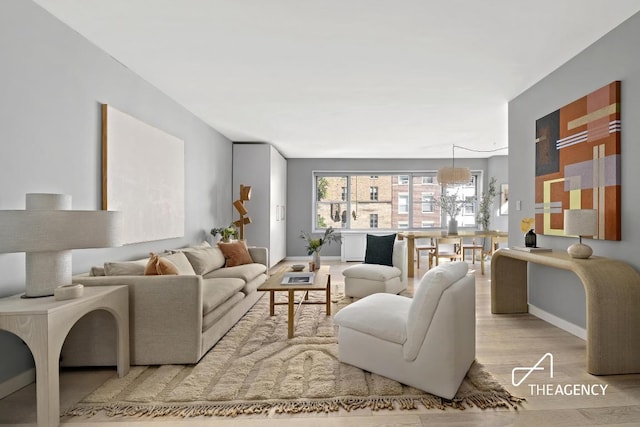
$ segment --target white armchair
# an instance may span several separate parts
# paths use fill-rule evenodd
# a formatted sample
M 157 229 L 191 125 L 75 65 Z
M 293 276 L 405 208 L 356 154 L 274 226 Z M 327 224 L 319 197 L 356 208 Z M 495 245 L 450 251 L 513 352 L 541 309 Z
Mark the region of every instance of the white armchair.
M 466 262 L 451 262 L 432 269 L 423 276 L 413 298 L 389 294 L 377 294 L 368 296 L 344 308 L 336 314 L 334 319 L 338 327 L 339 357 L 341 361 L 448 399 L 453 398 L 475 358 L 475 276 L 469 273 Z
M 361 298 L 376 293 L 389 293 L 396 294 L 407 288 L 407 249 L 405 240 L 396 240 L 393 244 L 392 265 L 369 264 L 365 263 L 347 267 L 343 272 L 345 279 L 345 296 Z

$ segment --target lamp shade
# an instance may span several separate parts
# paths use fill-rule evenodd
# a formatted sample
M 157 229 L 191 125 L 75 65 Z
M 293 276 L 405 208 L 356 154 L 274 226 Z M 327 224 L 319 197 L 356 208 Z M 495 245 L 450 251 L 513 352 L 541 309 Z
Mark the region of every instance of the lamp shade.
M 31 193 L 26 195 L 26 210 L 8 210 L 0 211 L 0 253 L 26 252 L 26 297 L 32 297 L 53 295 L 53 290 L 59 286 L 71 284 L 71 249 L 77 249 L 108 247 L 121 245 L 122 216 L 120 212 L 112 211 L 86 211 L 70 210 L 72 197 L 60 194 L 43 194 Z
M 566 235 L 575 236 L 592 236 L 597 234 L 597 211 L 593 209 L 569 209 L 564 211 L 564 230 Z
M 461 167 L 443 167 L 438 170 L 437 175 L 437 179 L 438 183 L 443 185 L 450 184 L 465 184 L 471 182 L 471 172 L 469 168 Z

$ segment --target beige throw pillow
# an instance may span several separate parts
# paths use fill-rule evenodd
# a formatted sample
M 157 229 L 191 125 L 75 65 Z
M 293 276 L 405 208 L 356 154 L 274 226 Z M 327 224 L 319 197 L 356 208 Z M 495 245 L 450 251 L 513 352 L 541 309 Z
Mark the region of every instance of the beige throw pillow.
M 143 275 L 145 270 L 145 262 L 135 261 L 128 261 L 124 262 L 104 262 L 104 275 L 107 276 L 138 275 Z
M 209 246 L 210 247 L 196 247 L 180 249 L 184 254 L 192 266 L 196 274 L 203 275 L 220 268 L 224 267 L 225 263 L 225 257 L 221 250 L 218 246 L 213 247 Z
M 168 260 L 175 266 L 177 270 L 177 274 L 182 275 L 197 275 L 193 267 L 184 253 L 180 252 L 175 252 L 167 255 L 163 254 L 159 256 Z

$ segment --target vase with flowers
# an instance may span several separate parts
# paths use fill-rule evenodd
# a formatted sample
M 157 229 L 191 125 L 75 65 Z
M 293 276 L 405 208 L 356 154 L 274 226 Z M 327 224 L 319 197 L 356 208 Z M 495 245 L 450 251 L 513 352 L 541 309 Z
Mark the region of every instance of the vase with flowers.
M 323 237 L 314 237 L 305 231 L 301 231 L 300 238 L 306 241 L 306 245 L 307 255 L 313 255 L 313 262 L 316 270 L 320 268 L 321 265 L 320 252 L 323 246 L 328 245 L 332 242 L 341 242 L 341 234 L 335 234 L 335 231 L 331 226 L 325 230 Z
M 439 199 L 435 200 L 436 205 L 440 207 L 449 216 L 448 233 L 450 235 L 454 235 L 458 234 L 458 223 L 456 218 L 462 211 L 465 204 L 472 203 L 474 198 L 470 197 L 464 198 L 459 198 L 457 193 L 451 194 L 442 193 Z
M 524 235 L 525 239 L 525 247 L 536 247 L 537 244 L 536 239 L 536 235 L 533 228 L 535 223 L 535 219 L 528 217 L 521 220 L 521 230 Z

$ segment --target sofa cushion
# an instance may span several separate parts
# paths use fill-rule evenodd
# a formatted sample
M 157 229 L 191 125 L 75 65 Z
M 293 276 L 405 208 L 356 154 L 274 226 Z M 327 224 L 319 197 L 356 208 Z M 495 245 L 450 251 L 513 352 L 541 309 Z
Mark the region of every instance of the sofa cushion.
M 344 269 L 342 274 L 346 277 L 351 278 L 358 278 L 379 281 L 384 282 L 390 279 L 401 276 L 402 272 L 396 267 L 374 264 L 357 264 Z
M 225 256 L 217 245 L 213 247 L 193 247 L 180 249 L 186 256 L 196 274 L 200 275 L 204 275 L 209 272 L 223 267 L 226 261 Z
M 267 277 L 267 276 L 266 272 L 255 277 L 253 280 L 247 281 L 242 290 L 242 291 L 245 295 L 249 295 L 251 293 L 256 291 L 260 285 L 261 285 L 266 281 Z
M 233 267 L 227 267 L 212 271 L 203 276 L 205 278 L 234 278 L 241 279 L 245 282 L 251 281 L 261 274 L 265 274 L 267 270 L 265 265 L 256 263 L 247 264 Z
M 193 267 L 184 253 L 180 252 L 176 252 L 169 254 L 162 254 L 161 257 L 170 261 L 175 266 L 177 270 L 177 274 L 182 275 L 197 275 Z
M 254 263 L 250 255 L 245 242 L 243 241 L 238 241 L 236 242 L 225 243 L 221 242 L 218 245 L 225 257 L 226 261 L 226 267 L 230 267 L 247 264 Z
M 236 292 L 229 298 L 214 309 L 208 313 L 203 316 L 202 325 L 202 332 L 206 331 L 213 326 L 227 313 L 232 309 L 241 301 L 245 298 L 245 294 L 241 292 Z
M 163 257 L 158 256 L 157 254 L 151 253 L 151 255 L 144 270 L 144 275 L 177 275 L 178 271 L 177 267 L 169 260 Z
M 406 340 L 407 336 L 406 323 L 407 313 L 411 304 L 411 298 L 392 294 L 379 293 L 370 295 L 355 302 L 340 310 L 334 317 L 335 323 L 342 327 L 349 328 L 381 339 L 399 344 L 403 344 Z
M 104 275 L 107 276 L 137 275 L 143 275 L 145 271 L 145 267 L 148 261 L 149 260 L 145 259 L 143 260 L 120 262 L 104 262 Z
M 104 266 L 92 266 L 89 273 L 90 276 L 105 276 L 105 270 Z
M 403 355 L 406 360 L 414 360 L 418 354 L 430 325 L 441 296 L 446 289 L 466 275 L 468 271 L 468 265 L 462 261 L 443 264 L 430 270 L 424 275 L 415 291 L 407 322 L 407 342 L 403 349 Z
M 217 278 L 211 279 L 203 279 L 203 316 L 212 311 L 241 290 L 245 284 L 243 280 L 230 278 L 221 279 Z
M 393 251 L 396 234 L 381 236 L 367 234 L 367 242 L 364 262 L 367 264 L 378 264 L 382 265 L 393 266 Z

